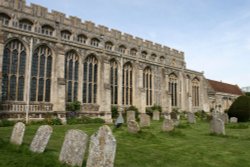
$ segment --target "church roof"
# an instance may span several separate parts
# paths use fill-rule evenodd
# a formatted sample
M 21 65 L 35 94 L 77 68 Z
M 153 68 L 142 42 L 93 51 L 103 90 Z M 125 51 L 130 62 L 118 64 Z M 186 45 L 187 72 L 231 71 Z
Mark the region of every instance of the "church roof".
M 207 79 L 208 82 L 212 88 L 215 92 L 220 92 L 232 94 L 239 95 L 243 95 L 242 91 L 241 90 L 238 86 L 239 85 L 234 85 L 230 84 L 217 81 L 213 80 Z

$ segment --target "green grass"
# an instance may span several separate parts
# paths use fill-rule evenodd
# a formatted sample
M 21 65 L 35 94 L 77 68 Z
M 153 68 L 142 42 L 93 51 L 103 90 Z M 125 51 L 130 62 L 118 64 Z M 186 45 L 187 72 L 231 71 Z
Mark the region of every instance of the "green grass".
M 204 122 L 199 122 L 195 124 L 189 124 L 184 121 L 172 132 L 167 133 L 161 132 L 161 126 L 162 122 L 153 121 L 150 128 L 143 128 L 141 132 L 137 134 L 129 134 L 127 131 L 125 126 L 119 129 L 115 129 L 111 126 L 114 134 L 117 140 L 117 150 L 115 162 L 115 167 L 250 167 L 250 128 L 248 128 L 250 123 L 246 123 L 239 125 L 226 124 L 226 136 L 212 135 L 209 132 L 209 124 Z M 80 129 L 84 131 L 89 135 L 93 134 L 101 124 L 85 124 L 83 125 L 69 125 L 53 126 L 53 133 L 46 150 L 43 154 L 34 154 L 29 151 L 29 145 L 38 127 L 37 125 L 27 126 L 24 139 L 24 144 L 20 147 L 12 145 L 8 143 L 11 133 L 13 127 L 0 127 L 0 166 L 7 167 L 47 167 L 67 166 L 59 163 L 58 160 L 60 149 L 64 139 L 65 132 L 70 129 Z M 86 163 L 86 154 L 83 167 Z

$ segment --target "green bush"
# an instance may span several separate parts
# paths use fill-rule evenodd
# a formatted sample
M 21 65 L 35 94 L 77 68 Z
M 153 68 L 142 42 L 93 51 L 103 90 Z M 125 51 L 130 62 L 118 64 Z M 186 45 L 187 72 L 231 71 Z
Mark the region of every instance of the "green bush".
M 233 103 L 229 109 L 228 112 L 229 117 L 234 117 L 238 118 L 239 123 L 240 122 L 244 122 L 249 121 L 250 117 L 250 97 L 248 96 L 241 96 L 237 98 Z
M 0 127 L 2 127 L 13 126 L 16 122 L 17 121 L 12 121 L 5 119 L 1 120 L 0 121 Z
M 206 120 L 208 115 L 204 110 L 200 110 L 196 112 L 195 111 L 195 116 L 201 120 Z
M 117 118 L 119 114 L 118 111 L 118 107 L 116 106 L 111 106 L 111 110 L 112 118 Z
M 76 124 L 82 124 L 97 123 L 105 123 L 105 121 L 103 119 L 99 118 L 92 118 L 84 116 L 80 117 L 82 118 L 68 118 L 67 120 L 67 124 L 71 125 Z
M 81 102 L 77 101 L 72 101 L 74 102 L 70 102 L 70 103 L 66 105 L 66 110 L 69 111 L 79 111 L 81 108 Z
M 29 125 L 62 125 L 62 123 L 60 119 L 58 118 L 44 118 L 46 119 L 35 121 L 31 121 L 30 120 Z

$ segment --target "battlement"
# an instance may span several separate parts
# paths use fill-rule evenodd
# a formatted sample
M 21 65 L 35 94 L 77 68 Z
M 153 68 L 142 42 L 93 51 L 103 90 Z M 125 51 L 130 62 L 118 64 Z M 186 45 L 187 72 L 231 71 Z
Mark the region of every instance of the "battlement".
M 139 47 L 152 50 L 156 52 L 159 52 L 164 55 L 171 55 L 183 60 L 184 58 L 184 52 L 174 49 L 170 48 L 166 46 L 162 46 L 161 44 L 155 43 L 151 41 L 145 40 L 126 33 L 123 33 L 117 30 L 113 29 L 109 29 L 108 27 L 101 25 L 97 25 L 91 21 L 87 21 L 83 22 L 80 18 L 73 16 L 65 17 L 67 16 L 63 13 L 53 10 L 50 13 L 47 8 L 40 5 L 35 4 L 31 3 L 30 6 L 27 5 L 25 0 L 0 0 L 0 5 L 4 7 L 9 8 L 13 10 L 22 12 L 27 14 L 33 16 L 46 19 L 53 21 L 55 21 L 66 26 L 76 28 L 74 29 L 79 29 L 94 33 L 100 36 L 107 36 L 116 40 L 118 40 L 122 42 L 126 42 L 130 44 L 137 45 L 134 47 Z

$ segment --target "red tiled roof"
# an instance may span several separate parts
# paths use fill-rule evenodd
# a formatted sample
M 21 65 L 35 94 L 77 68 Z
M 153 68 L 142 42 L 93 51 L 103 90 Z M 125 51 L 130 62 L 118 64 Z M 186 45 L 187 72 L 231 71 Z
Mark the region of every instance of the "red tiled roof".
M 242 91 L 240 89 L 237 85 L 234 85 L 230 84 L 217 81 L 207 79 L 208 82 L 214 90 L 214 91 L 219 92 L 227 93 L 232 94 L 239 95 L 243 95 Z

